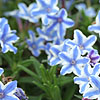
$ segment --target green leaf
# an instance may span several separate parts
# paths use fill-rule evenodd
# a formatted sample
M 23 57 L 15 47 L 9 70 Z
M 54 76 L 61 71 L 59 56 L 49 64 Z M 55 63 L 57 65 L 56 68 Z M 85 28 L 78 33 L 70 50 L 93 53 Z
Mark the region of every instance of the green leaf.
M 61 95 L 59 87 L 57 85 L 55 86 L 54 87 L 51 93 L 53 94 L 53 99 L 56 100 L 61 100 Z
M 73 95 L 76 97 L 82 100 L 83 97 L 80 95 Z
M 28 74 L 32 76 L 35 80 L 40 80 L 40 78 L 32 71 L 22 65 L 20 65 L 16 66 L 23 70 Z
M 59 76 L 57 80 L 58 81 L 58 85 L 62 86 L 66 84 L 74 82 L 73 81 L 73 77 L 68 76 L 70 77 L 66 76 Z
M 46 70 L 44 66 L 42 65 L 44 64 L 41 64 L 40 68 L 42 80 L 45 84 L 48 80 L 47 79 L 47 77 Z
M 65 92 L 64 93 L 64 100 L 71 100 L 74 94 L 76 87 L 74 84 L 75 83 L 70 83 L 72 84 L 69 84 Z
M 39 76 L 41 76 L 40 72 L 40 68 L 41 64 L 40 63 L 37 59 L 32 56 L 29 58 L 32 59 L 35 70 Z
M 29 100 L 42 100 L 42 99 L 44 95 L 45 94 L 42 94 L 38 96 L 29 96 Z
M 28 59 L 26 60 L 25 60 L 21 62 L 20 61 L 20 65 L 22 65 L 26 67 L 27 67 L 33 63 L 33 60 L 32 59 Z
M 33 79 L 34 81 L 33 77 L 21 77 L 19 81 L 21 83 L 30 83 L 28 84 L 32 83 Z

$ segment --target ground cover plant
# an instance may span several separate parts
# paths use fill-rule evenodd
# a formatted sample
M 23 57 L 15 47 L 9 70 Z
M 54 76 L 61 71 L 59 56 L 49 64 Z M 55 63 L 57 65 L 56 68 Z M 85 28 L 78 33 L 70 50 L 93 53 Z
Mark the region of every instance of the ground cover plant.
M 99 100 L 100 98 L 100 45 L 100 4 L 100 0 L 0 0 L 0 100 Z

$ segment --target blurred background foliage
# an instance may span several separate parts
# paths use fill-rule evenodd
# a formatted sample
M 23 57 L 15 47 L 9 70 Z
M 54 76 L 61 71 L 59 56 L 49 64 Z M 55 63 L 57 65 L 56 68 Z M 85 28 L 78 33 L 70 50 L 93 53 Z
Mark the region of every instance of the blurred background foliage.
M 36 32 L 35 28 L 38 26 L 42 25 L 40 24 L 35 25 L 37 24 L 28 23 L 27 21 L 21 19 L 23 28 L 22 30 L 19 30 L 18 25 L 16 18 L 12 17 L 6 17 L 8 20 L 10 25 L 12 29 L 16 29 L 17 30 L 17 34 L 20 38 L 19 42 L 15 45 L 18 47 L 18 51 L 16 55 L 12 54 L 14 53 L 9 52 L 5 54 L 0 53 L 0 66 L 4 68 L 5 70 L 5 76 L 9 76 L 13 77 L 14 80 L 18 80 L 18 87 L 20 87 L 24 89 L 26 93 L 29 98 L 29 100 L 79 100 L 82 98 L 79 94 L 78 89 L 79 91 L 78 86 L 73 83 L 73 74 L 65 76 L 63 76 L 59 75 L 60 67 L 56 66 L 54 66 L 52 67 L 47 64 L 47 58 L 46 54 L 42 51 L 42 53 L 39 57 L 35 58 L 30 52 L 27 48 L 27 44 L 25 43 L 25 39 L 28 38 L 28 32 L 27 34 L 28 29 L 31 29 Z M 78 11 L 75 7 L 75 5 L 81 3 L 85 3 L 88 7 L 91 6 L 94 8 L 97 13 L 100 8 L 100 5 L 98 0 L 75 0 L 71 6 L 68 12 L 69 17 L 73 19 L 75 22 L 76 23 L 74 27 L 67 30 L 65 38 L 73 38 L 73 33 L 74 29 L 79 29 L 87 36 L 91 34 L 94 34 L 98 36 L 98 35 L 92 32 L 89 32 L 87 28 L 89 25 L 95 21 L 95 18 L 90 18 L 85 15 L 83 11 L 82 12 L 78 12 Z M 16 6 L 19 4 L 18 3 L 22 2 L 28 5 L 36 1 L 34 0 L 0 0 L 0 17 L 5 17 L 4 15 L 4 12 L 11 11 L 19 8 Z M 98 49 L 100 53 L 100 46 L 99 48 L 100 43 L 100 39 L 98 38 L 98 40 L 96 43 L 94 48 Z M 59 0 L 59 7 L 61 7 L 61 0 Z M 65 0 L 67 1 L 69 0 Z

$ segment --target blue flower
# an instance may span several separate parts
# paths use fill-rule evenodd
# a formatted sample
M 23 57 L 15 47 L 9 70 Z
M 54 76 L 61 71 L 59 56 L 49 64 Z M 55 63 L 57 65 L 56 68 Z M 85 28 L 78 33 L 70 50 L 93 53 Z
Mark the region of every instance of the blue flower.
M 33 55 L 37 57 L 38 56 L 40 55 L 40 50 L 43 50 L 44 49 L 44 45 L 43 42 L 44 44 L 44 39 L 40 37 L 36 38 L 35 35 L 35 33 L 33 31 L 29 30 L 28 32 L 30 37 L 31 38 L 26 40 L 28 41 L 26 41 L 28 45 L 29 49 L 32 53 Z
M 86 5 L 83 3 L 79 3 L 81 4 L 77 4 L 75 7 L 80 11 L 82 11 L 83 10 L 86 16 L 91 17 L 95 17 L 96 16 L 96 12 L 95 12 L 94 8 L 91 7 L 87 8 L 86 9 Z
M 13 82 L 9 82 L 5 85 L 4 86 L 2 82 L 0 82 L 0 100 L 19 100 L 14 94 L 17 87 L 17 81 L 11 81 Z
M 53 16 L 49 15 L 48 14 L 48 18 L 52 20 L 52 24 L 48 27 L 47 31 L 49 32 L 53 30 L 54 29 L 58 30 L 57 31 L 58 36 L 62 41 L 64 39 L 66 28 L 69 28 L 73 26 L 74 25 L 74 21 L 72 19 L 68 18 L 67 19 L 67 14 L 66 10 L 62 8 L 59 12 L 58 15 Z
M 59 45 L 55 45 L 51 46 L 50 50 L 49 50 L 52 55 L 51 59 L 50 60 L 50 65 L 53 66 L 61 63 L 61 61 L 59 57 L 58 58 L 59 53 L 63 51 L 67 52 L 70 48 L 70 47 L 63 42 L 63 43 Z
M 58 0 L 48 0 L 50 1 L 42 0 L 35 0 L 37 1 L 37 5 L 38 5 L 37 9 L 35 9 L 32 11 L 32 15 L 35 16 L 37 16 L 41 18 L 42 19 L 42 23 L 45 25 L 47 25 L 49 22 L 47 15 L 55 15 L 59 10 L 58 6 L 57 8 Z
M 97 77 L 93 75 L 94 76 L 91 76 L 92 87 L 86 91 L 83 95 L 84 98 L 95 99 L 100 100 L 100 77 Z
M 9 51 L 15 52 L 13 53 L 16 54 L 17 50 L 17 48 L 13 46 L 13 42 L 14 43 L 20 38 L 18 37 L 17 37 L 15 33 L 16 31 L 15 30 L 11 30 L 9 25 L 7 24 L 5 24 L 3 28 L 4 29 L 0 28 L 0 44 L 2 48 L 2 52 L 5 53 Z
M 99 37 L 100 35 L 100 9 L 96 18 L 96 24 L 90 25 L 88 28 L 89 31 L 94 31 L 95 33 L 99 33 Z
M 2 68 L 0 68 L 0 77 L 4 71 L 4 69 Z
M 37 23 L 38 21 L 38 20 L 37 16 L 35 16 L 31 15 L 31 12 L 32 10 L 37 8 L 37 4 L 35 3 L 30 4 L 28 8 L 24 3 L 20 3 L 18 4 L 19 10 L 18 17 L 19 15 L 19 17 L 29 21 L 30 22 Z
M 98 76 L 100 68 L 100 64 L 96 64 L 92 69 L 91 66 L 88 64 L 86 64 L 82 70 L 81 75 L 79 77 L 75 77 L 74 80 L 75 83 L 78 84 L 79 84 L 80 88 L 79 92 L 82 93 L 83 93 L 89 89 L 90 87 L 91 81 L 91 77 L 92 75 L 97 76 Z
M 99 54 L 95 51 L 93 50 L 91 50 L 87 56 L 90 60 L 90 63 L 92 66 L 99 62 L 100 58 Z
M 90 35 L 87 39 L 86 37 L 80 30 L 76 29 L 74 32 L 74 39 L 72 40 L 67 41 L 66 44 L 67 44 L 73 47 L 73 46 L 77 45 L 81 51 L 82 56 L 83 55 L 87 52 L 89 52 L 94 49 L 91 47 L 93 46 L 97 39 L 98 38 L 94 35 Z
M 40 37 L 44 38 L 46 41 L 51 41 L 55 40 L 55 39 L 57 36 L 57 31 L 47 32 L 46 27 L 43 27 L 43 29 L 37 28 L 37 31 Z
M 79 48 L 75 46 L 76 47 L 74 47 L 69 51 L 71 52 L 60 52 L 59 55 L 58 55 L 61 60 L 61 64 L 64 66 L 61 68 L 60 74 L 63 75 L 68 74 L 73 72 L 75 75 L 80 75 L 81 74 L 81 70 L 83 66 L 84 65 L 89 62 L 89 59 L 84 57 L 81 57 L 81 53 Z
M 27 100 L 28 100 L 28 99 L 25 93 L 21 88 L 17 88 L 15 94 L 14 92 L 15 96 L 17 96 L 20 100 L 24 100 L 22 99 Z

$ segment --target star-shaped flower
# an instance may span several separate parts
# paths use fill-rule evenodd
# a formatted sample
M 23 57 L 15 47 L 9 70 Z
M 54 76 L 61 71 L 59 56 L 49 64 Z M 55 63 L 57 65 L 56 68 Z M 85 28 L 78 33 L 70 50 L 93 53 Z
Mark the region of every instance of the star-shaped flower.
M 58 54 L 60 55 L 58 55 L 61 60 L 61 64 L 64 66 L 61 68 L 60 74 L 63 75 L 68 74 L 73 72 L 75 75 L 80 75 L 81 74 L 81 70 L 84 65 L 89 62 L 89 59 L 85 57 L 81 57 L 81 53 L 79 48 L 75 46 L 76 47 L 74 47 L 69 51 L 71 52 L 62 52 Z
M 81 51 L 82 56 L 83 55 L 87 52 L 89 52 L 94 49 L 91 47 L 93 46 L 97 39 L 98 38 L 94 35 L 90 35 L 90 36 L 86 38 L 86 37 L 80 30 L 76 29 L 75 31 L 74 29 L 74 39 L 72 40 L 67 41 L 66 44 L 67 44 L 73 47 L 73 46 L 77 45 Z
M 58 13 L 58 14 L 54 16 L 48 15 L 48 18 L 52 20 L 52 24 L 48 27 L 47 31 L 49 32 L 53 30 L 54 29 L 56 29 L 58 34 L 58 37 L 62 39 L 60 40 L 63 40 L 65 35 L 66 28 L 70 28 L 70 27 L 74 26 L 74 21 L 72 19 L 68 18 L 67 17 L 67 13 L 65 9 L 63 7 Z
M 99 62 L 100 58 L 99 54 L 94 50 L 91 50 L 87 56 L 90 60 L 90 64 L 93 66 L 97 63 Z
M 92 77 L 91 75 L 91 80 L 92 84 L 91 88 L 88 89 L 83 95 L 84 98 L 95 99 L 100 100 L 100 77 L 97 77 L 93 75 Z
M 74 80 L 75 83 L 78 84 L 79 84 L 80 88 L 79 92 L 82 93 L 83 93 L 89 89 L 90 88 L 91 80 L 90 81 L 91 77 L 90 79 L 91 75 L 98 76 L 98 75 L 100 72 L 99 73 L 100 69 L 100 64 L 96 64 L 92 69 L 91 66 L 88 64 L 86 64 L 82 70 L 81 75 L 79 77 L 75 77 Z
M 40 50 L 43 50 L 44 49 L 44 45 L 43 42 L 44 44 L 44 39 L 40 37 L 36 38 L 35 35 L 35 33 L 33 31 L 29 30 L 28 32 L 30 37 L 31 38 L 26 40 L 28 41 L 26 41 L 28 45 L 29 49 L 32 53 L 33 55 L 37 57 L 38 56 L 40 55 Z
M 17 48 L 13 46 L 13 42 L 14 43 L 20 38 L 18 37 L 17 37 L 15 33 L 16 31 L 15 30 L 11 30 L 9 25 L 7 24 L 5 24 L 2 30 L 0 27 L 1 31 L 0 32 L 0 44 L 2 48 L 2 52 L 5 53 L 9 51 L 15 52 L 13 53 L 16 54 L 17 50 Z
M 100 9 L 96 18 L 96 24 L 90 25 L 88 28 L 89 31 L 94 31 L 95 33 L 99 33 L 99 37 L 100 35 Z
M 17 81 L 13 81 L 9 82 L 5 85 L 4 86 L 2 82 L 0 82 L 0 100 L 19 100 L 14 94 L 17 87 Z
M 58 0 L 35 0 L 37 1 L 37 5 L 38 5 L 37 9 L 34 9 L 32 12 L 33 17 L 34 16 L 38 16 L 42 19 L 42 23 L 45 25 L 47 25 L 49 21 L 47 15 L 55 15 L 59 10 L 58 6 L 57 8 Z
M 61 63 L 61 61 L 59 57 L 58 58 L 59 53 L 63 51 L 67 52 L 70 48 L 70 47 L 63 42 L 63 43 L 59 45 L 55 45 L 51 46 L 50 51 L 51 55 L 52 53 L 52 58 L 50 60 L 50 65 L 53 66 Z
M 35 3 L 30 4 L 28 8 L 24 3 L 20 3 L 18 4 L 19 10 L 18 17 L 19 15 L 19 17 L 29 21 L 30 22 L 37 23 L 38 21 L 38 20 L 37 16 L 35 16 L 31 15 L 31 12 L 32 10 L 37 8 L 37 4 Z

